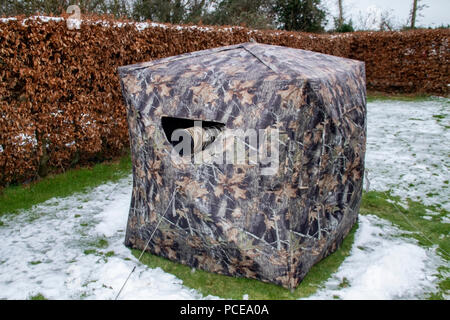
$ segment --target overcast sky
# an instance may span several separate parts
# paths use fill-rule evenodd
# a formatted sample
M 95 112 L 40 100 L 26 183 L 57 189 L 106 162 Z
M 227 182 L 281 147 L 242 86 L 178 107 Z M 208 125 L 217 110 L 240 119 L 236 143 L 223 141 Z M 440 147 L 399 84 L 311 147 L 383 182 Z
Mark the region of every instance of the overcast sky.
M 345 17 L 347 18 L 351 18 L 356 26 L 361 21 L 360 17 L 365 17 L 370 14 L 373 17 L 379 15 L 384 12 L 388 11 L 396 24 L 401 25 L 405 24 L 412 6 L 413 0 L 343 0 Z M 433 27 L 450 24 L 450 0 L 422 0 L 418 3 L 427 5 L 428 7 L 422 10 L 420 13 L 423 17 L 419 16 L 416 20 L 416 26 Z M 324 4 L 332 15 L 337 15 L 337 0 L 323 0 Z

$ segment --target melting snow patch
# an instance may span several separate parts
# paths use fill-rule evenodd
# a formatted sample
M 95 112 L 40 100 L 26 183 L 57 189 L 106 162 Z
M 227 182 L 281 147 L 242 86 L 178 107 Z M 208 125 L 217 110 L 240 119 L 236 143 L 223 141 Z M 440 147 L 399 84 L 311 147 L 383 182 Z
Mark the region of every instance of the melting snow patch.
M 447 185 L 450 174 L 450 159 L 447 155 L 450 149 L 450 132 L 447 128 L 450 124 L 448 113 L 450 99 L 436 98 L 431 101 L 408 102 L 402 101 L 377 101 L 368 103 L 368 125 L 366 167 L 371 188 L 379 191 L 392 190 L 392 195 L 397 195 L 404 199 L 408 197 L 414 200 L 418 200 L 426 204 L 439 204 L 450 212 L 450 205 Z
M 436 254 L 434 249 L 426 249 L 419 246 L 415 240 L 398 237 L 403 231 L 393 227 L 390 223 L 375 216 L 359 216 L 359 227 L 355 235 L 355 240 L 350 254 L 336 272 L 315 295 L 308 299 L 330 299 L 337 297 L 344 299 L 413 299 L 422 298 L 427 293 L 437 291 L 437 267 L 445 263 Z
M 441 223 L 445 223 L 448 224 L 450 223 L 450 218 L 446 216 L 441 218 Z

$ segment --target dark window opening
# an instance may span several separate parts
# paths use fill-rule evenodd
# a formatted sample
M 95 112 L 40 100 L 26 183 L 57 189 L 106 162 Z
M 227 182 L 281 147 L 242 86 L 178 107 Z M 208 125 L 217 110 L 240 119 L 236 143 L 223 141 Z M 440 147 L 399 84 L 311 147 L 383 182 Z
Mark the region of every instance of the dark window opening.
M 161 117 L 161 124 L 167 139 L 174 147 L 182 141 L 172 141 L 172 135 L 174 131 L 179 129 L 184 130 L 190 138 L 191 150 L 191 156 L 196 152 L 205 150 L 210 144 L 214 142 L 216 138 L 224 128 L 225 124 L 217 122 L 211 121 L 195 120 L 183 118 L 169 117 Z M 183 149 L 180 150 L 180 155 L 183 156 Z M 200 122 L 201 126 L 198 126 Z

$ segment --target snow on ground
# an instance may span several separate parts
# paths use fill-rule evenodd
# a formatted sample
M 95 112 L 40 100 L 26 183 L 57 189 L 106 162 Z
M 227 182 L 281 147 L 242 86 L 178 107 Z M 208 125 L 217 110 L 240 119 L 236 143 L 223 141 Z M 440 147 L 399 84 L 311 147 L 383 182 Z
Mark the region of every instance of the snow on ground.
M 213 296 L 204 297 L 199 293 L 182 285 L 182 281 L 158 268 L 151 269 L 140 263 L 123 244 L 132 185 L 130 176 L 116 183 L 106 183 L 85 194 L 76 194 L 69 197 L 51 199 L 17 215 L 7 215 L 2 218 L 4 225 L 0 227 L 0 299 L 25 299 L 39 293 L 50 299 L 114 299 L 133 266 L 138 265 L 121 295 L 120 299 L 187 299 L 218 298 Z M 402 197 L 416 197 L 427 203 L 441 203 L 448 209 L 448 192 L 444 181 L 448 180 L 449 154 L 448 117 L 448 100 L 437 99 L 425 102 L 373 102 L 368 104 L 368 140 L 366 161 L 372 190 L 391 190 Z M 336 272 L 312 298 L 356 298 L 395 299 L 422 298 L 426 292 L 436 291 L 436 268 L 445 263 L 435 254 L 435 249 L 423 248 L 413 240 L 399 236 L 401 232 L 386 221 L 370 215 L 360 217 L 353 247 L 350 255 Z M 101 249 L 95 244 L 105 244 Z M 243 298 L 250 298 L 243 292 Z M 427 198 L 426 193 L 434 194 Z
M 436 98 L 431 101 L 408 102 L 400 101 L 376 101 L 368 104 L 368 130 L 366 164 L 371 190 L 392 190 L 392 195 L 397 195 L 404 199 L 408 197 L 414 200 L 418 200 L 425 204 L 441 204 L 446 210 L 450 211 L 449 193 L 450 167 L 450 99 Z
M 337 271 L 325 284 L 326 285 L 309 299 L 331 299 L 335 298 L 346 299 L 420 299 L 425 293 L 436 291 L 436 268 L 444 263 L 433 251 L 418 246 L 415 240 L 406 240 L 397 236 L 404 232 L 394 227 L 390 222 L 371 215 L 359 216 L 359 227 L 355 235 L 355 241 L 350 254 Z
M 2 218 L 5 226 L 0 228 L 0 238 L 2 242 L 0 249 L 0 299 L 25 299 L 40 293 L 51 299 L 114 299 L 137 260 L 123 244 L 127 217 L 131 193 L 131 176 L 115 184 L 109 183 L 98 187 L 87 194 L 79 194 L 64 198 L 51 199 L 26 212 Z M 182 286 L 182 281 L 158 268 L 153 270 L 139 263 L 137 268 L 130 278 L 120 297 L 122 299 L 198 299 L 203 297 L 194 290 Z M 108 244 L 106 248 L 96 248 L 95 243 L 101 239 L 106 239 Z M 84 251 L 96 249 L 96 252 Z

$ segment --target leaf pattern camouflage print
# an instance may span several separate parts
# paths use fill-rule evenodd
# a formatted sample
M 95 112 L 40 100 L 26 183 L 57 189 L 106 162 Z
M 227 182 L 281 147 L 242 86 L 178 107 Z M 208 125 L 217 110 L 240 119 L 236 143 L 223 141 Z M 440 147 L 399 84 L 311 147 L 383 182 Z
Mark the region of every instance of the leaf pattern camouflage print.
M 161 221 L 149 245 L 150 252 L 193 267 L 226 275 L 253 278 L 295 289 L 313 265 L 337 249 L 357 219 L 362 192 L 366 138 L 366 104 L 365 71 L 363 62 L 297 49 L 253 43 L 246 43 L 181 55 L 118 68 L 127 110 L 133 168 L 133 190 L 125 243 L 130 247 L 142 249 L 157 225 Z M 170 155 L 172 147 L 164 134 L 160 121 L 163 116 L 221 122 L 228 129 L 260 129 L 277 128 L 279 132 L 279 168 L 275 175 L 261 175 L 262 165 L 173 162 Z

